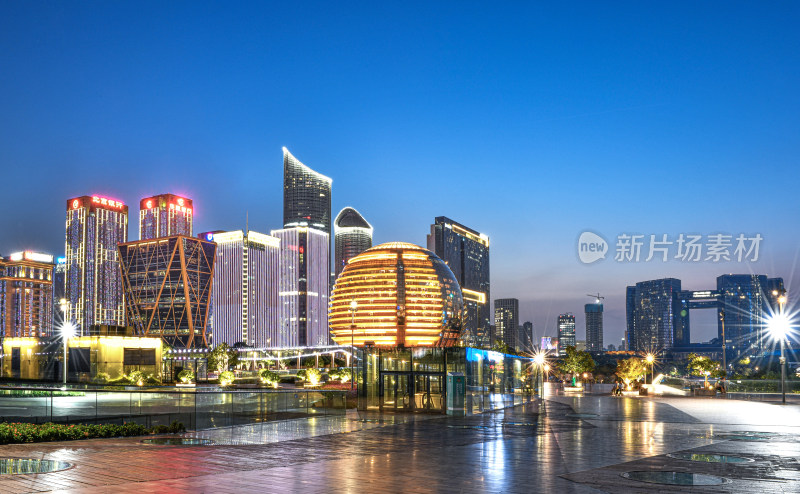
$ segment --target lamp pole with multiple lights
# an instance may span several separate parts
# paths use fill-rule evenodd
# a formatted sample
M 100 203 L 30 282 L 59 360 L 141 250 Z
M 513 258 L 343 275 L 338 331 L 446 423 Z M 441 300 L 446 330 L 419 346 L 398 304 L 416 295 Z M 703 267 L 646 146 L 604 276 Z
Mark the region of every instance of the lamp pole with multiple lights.
M 355 316 L 357 311 L 358 305 L 356 300 L 352 300 L 350 303 L 351 321 L 351 360 L 350 364 L 351 370 L 351 389 L 354 389 L 354 371 L 355 355 L 354 340 L 355 320 Z

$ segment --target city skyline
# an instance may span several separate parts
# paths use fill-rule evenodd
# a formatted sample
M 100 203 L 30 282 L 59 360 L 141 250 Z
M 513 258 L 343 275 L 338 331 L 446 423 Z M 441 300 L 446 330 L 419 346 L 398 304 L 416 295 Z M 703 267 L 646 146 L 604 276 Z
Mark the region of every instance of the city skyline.
M 625 287 L 643 280 L 677 277 L 685 290 L 706 289 L 708 280 L 727 273 L 784 277 L 790 297 L 799 249 L 781 211 L 796 212 L 798 178 L 791 172 L 798 149 L 794 138 L 800 102 L 791 89 L 798 84 L 797 53 L 785 49 L 785 37 L 798 38 L 792 27 L 797 7 L 786 6 L 767 11 L 736 3 L 723 11 L 702 5 L 689 20 L 675 11 L 657 11 L 633 4 L 622 19 L 588 3 L 581 12 L 549 6 L 541 16 L 526 7 L 505 7 L 500 17 L 486 11 L 426 6 L 427 18 L 396 13 L 390 6 L 374 6 L 362 15 L 383 13 L 366 33 L 348 32 L 342 14 L 325 8 L 313 13 L 285 5 L 270 11 L 243 6 L 226 9 L 207 37 L 197 41 L 172 31 L 174 24 L 197 25 L 184 3 L 166 6 L 158 19 L 110 5 L 43 13 L 31 5 L 15 4 L 2 7 L 4 52 L 0 60 L 16 77 L 0 81 L 8 110 L 0 131 L 8 182 L 23 183 L 36 169 L 40 195 L 13 190 L 0 199 L 5 214 L 0 221 L 0 254 L 29 250 L 63 256 L 63 200 L 89 193 L 112 197 L 129 205 L 168 190 L 195 201 L 194 231 L 243 229 L 249 216 L 250 229 L 267 232 L 282 226 L 280 147 L 286 146 L 317 171 L 336 180 L 332 211 L 355 204 L 375 228 L 374 244 L 402 240 L 423 246 L 432 219 L 444 215 L 487 234 L 492 240 L 492 298 L 519 298 L 522 320 L 533 321 L 535 336 L 554 335 L 558 313 L 574 312 L 582 329 L 584 294 L 597 291 L 605 295 L 604 344 L 618 344 L 625 328 Z M 576 259 L 575 244 L 579 233 L 594 229 L 612 241 L 617 234 L 759 233 L 765 238 L 756 263 L 615 263 L 611 258 L 586 267 Z M 756 192 L 782 198 L 778 211 L 726 201 Z M 693 341 L 706 341 L 716 334 L 713 314 L 706 322 L 693 323 Z M 323 23 L 318 36 L 299 42 L 288 33 L 307 31 L 312 19 Z M 200 56 L 206 47 L 223 70 L 210 73 Z M 335 55 L 335 46 L 365 46 L 348 60 Z M 497 36 L 490 40 L 471 30 L 480 20 Z M 725 68 L 735 61 L 749 75 L 744 79 Z M 660 53 L 661 44 L 670 42 L 681 57 Z M 218 37 L 234 25 L 241 27 L 232 41 Z M 556 200 L 567 186 L 573 201 L 567 206 Z M 85 22 L 97 27 L 89 39 L 79 35 Z M 607 63 L 604 53 L 615 53 L 621 63 Z M 439 70 L 443 56 L 457 69 Z

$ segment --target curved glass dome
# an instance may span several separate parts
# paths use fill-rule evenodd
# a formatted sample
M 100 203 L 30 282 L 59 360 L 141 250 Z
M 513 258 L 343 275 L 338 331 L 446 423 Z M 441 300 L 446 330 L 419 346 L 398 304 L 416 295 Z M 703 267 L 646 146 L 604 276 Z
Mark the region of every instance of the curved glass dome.
M 431 251 L 409 243 L 392 242 L 375 246 L 350 259 L 334 285 L 329 310 L 329 322 L 333 339 L 337 344 L 363 346 L 367 344 L 390 347 L 453 346 L 460 336 L 463 301 L 460 287 L 449 267 Z

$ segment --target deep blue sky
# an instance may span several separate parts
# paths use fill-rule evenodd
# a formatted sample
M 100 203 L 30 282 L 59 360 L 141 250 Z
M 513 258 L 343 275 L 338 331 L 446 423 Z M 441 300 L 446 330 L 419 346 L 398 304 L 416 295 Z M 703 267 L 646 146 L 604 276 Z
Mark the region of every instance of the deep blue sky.
M 582 339 L 584 294 L 598 290 L 606 296 L 606 343 L 618 343 L 624 328 L 624 287 L 633 282 L 665 276 L 679 277 L 689 289 L 714 288 L 718 273 L 754 272 L 793 278 L 798 250 L 798 159 L 800 148 L 800 3 L 668 2 L 591 2 L 557 6 L 541 3 L 435 2 L 405 3 L 278 2 L 0 2 L 0 160 L 4 193 L 0 197 L 0 254 L 25 249 L 62 253 L 65 199 L 98 192 L 127 202 L 135 225 L 139 198 L 158 192 L 184 193 L 195 200 L 196 230 L 243 228 L 248 210 L 251 228 L 264 231 L 281 226 L 282 145 L 302 161 L 334 179 L 334 210 L 353 205 L 375 226 L 375 242 L 402 240 L 422 244 L 434 216 L 445 215 L 492 236 L 492 297 L 519 297 L 523 321 L 533 319 L 536 334 L 552 333 L 557 314 L 570 310 L 578 315 L 578 337 Z M 755 264 L 615 263 L 609 260 L 585 267 L 575 257 L 577 235 L 587 228 L 613 239 L 619 233 L 762 233 L 761 260 Z M 707 340 L 716 331 L 697 323 L 693 340 Z

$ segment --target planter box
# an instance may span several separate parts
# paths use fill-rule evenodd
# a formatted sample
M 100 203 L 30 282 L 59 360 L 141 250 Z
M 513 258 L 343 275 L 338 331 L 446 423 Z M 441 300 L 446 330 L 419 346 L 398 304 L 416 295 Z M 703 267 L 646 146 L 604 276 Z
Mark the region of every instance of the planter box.
M 697 388 L 692 391 L 693 396 L 701 396 L 712 397 L 716 396 L 716 391 L 713 389 Z

